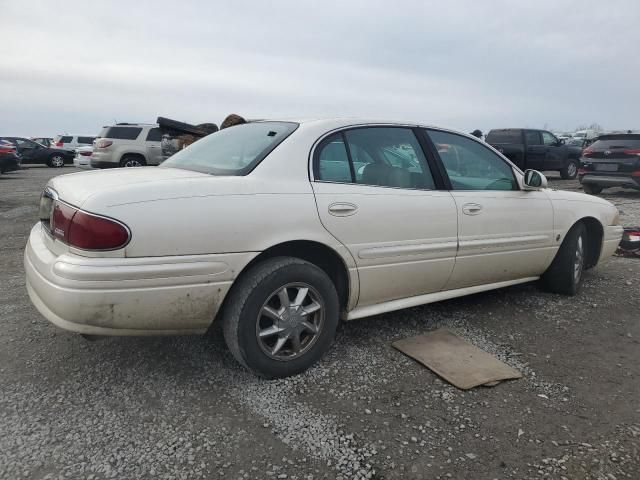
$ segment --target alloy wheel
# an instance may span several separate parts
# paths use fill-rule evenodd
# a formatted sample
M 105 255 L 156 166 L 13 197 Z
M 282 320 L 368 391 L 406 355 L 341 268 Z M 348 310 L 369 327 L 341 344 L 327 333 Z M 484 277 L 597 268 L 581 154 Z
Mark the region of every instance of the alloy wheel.
M 51 165 L 54 167 L 59 168 L 64 166 L 64 159 L 62 156 L 56 155 L 52 157 L 51 158 Z
M 570 162 L 567 166 L 567 173 L 570 178 L 573 178 L 577 173 L 577 167 L 575 163 L 574 162 Z
M 142 165 L 140 161 L 136 159 L 129 159 L 124 163 L 124 167 L 141 167 Z
M 305 353 L 315 344 L 324 325 L 325 306 L 322 298 L 319 294 L 311 285 L 304 283 L 292 283 L 283 286 L 271 294 L 260 310 L 256 323 L 256 336 L 261 350 L 271 359 L 282 361 L 287 361 L 299 357 Z

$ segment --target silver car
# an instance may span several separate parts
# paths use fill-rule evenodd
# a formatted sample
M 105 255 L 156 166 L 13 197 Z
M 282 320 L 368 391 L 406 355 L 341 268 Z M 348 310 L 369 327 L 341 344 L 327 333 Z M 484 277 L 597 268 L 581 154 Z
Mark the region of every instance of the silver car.
M 104 127 L 95 142 L 90 164 L 92 168 L 135 167 L 150 165 L 159 165 L 168 157 L 163 153 L 162 142 L 162 130 L 155 124 L 115 124 L 117 125 Z

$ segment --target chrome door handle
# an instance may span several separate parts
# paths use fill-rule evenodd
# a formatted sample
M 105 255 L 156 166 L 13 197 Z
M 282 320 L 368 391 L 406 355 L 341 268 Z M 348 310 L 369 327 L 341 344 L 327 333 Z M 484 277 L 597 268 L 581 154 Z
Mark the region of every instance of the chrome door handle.
M 482 206 L 478 204 L 474 203 L 469 203 L 464 205 L 463 204 L 462 210 L 464 214 L 469 215 L 476 215 L 480 214 L 482 210 Z
M 336 216 L 348 216 L 352 215 L 356 213 L 358 208 L 355 204 L 341 202 L 337 202 L 329 205 L 328 210 L 331 215 Z

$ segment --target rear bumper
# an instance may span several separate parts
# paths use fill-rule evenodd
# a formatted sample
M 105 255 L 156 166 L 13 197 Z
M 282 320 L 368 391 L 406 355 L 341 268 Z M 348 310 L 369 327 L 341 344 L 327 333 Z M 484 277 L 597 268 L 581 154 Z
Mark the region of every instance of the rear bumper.
M 114 159 L 114 152 L 108 151 L 94 151 L 89 158 L 89 163 L 92 168 L 114 168 L 119 167 L 119 163 Z
M 74 166 L 77 168 L 88 169 L 92 169 L 90 157 L 86 156 L 75 156 L 74 159 Z
M 8 172 L 18 170 L 21 168 L 21 162 L 20 157 L 10 154 L 5 155 L 0 155 L 0 172 Z
M 100 169 L 109 168 L 116 168 L 120 166 L 116 163 L 103 161 L 94 160 L 92 157 L 89 164 L 91 168 L 102 168 Z
M 65 253 L 57 256 L 47 245 L 39 223 L 31 231 L 24 256 L 27 290 L 34 305 L 44 317 L 59 327 L 77 333 L 92 335 L 155 335 L 204 333 L 212 322 L 233 281 L 233 276 L 256 255 L 251 253 L 162 257 L 126 258 L 91 258 Z
M 615 187 L 617 186 L 635 188 L 640 188 L 640 177 L 632 177 L 630 173 L 628 175 L 620 174 L 614 175 L 610 174 L 588 173 L 579 178 L 581 184 L 592 184 L 607 187 Z

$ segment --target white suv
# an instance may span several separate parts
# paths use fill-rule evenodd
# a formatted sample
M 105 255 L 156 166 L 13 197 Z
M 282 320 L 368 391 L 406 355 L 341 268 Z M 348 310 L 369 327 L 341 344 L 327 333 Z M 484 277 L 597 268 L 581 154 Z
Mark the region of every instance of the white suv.
M 64 134 L 62 135 L 57 135 L 52 141 L 50 146 L 54 148 L 59 148 L 70 151 L 75 152 L 76 148 L 92 145 L 96 137 L 88 135 L 78 135 Z
M 92 168 L 133 167 L 149 165 L 159 165 L 169 156 L 163 152 L 163 133 L 157 124 L 141 124 L 121 123 L 111 126 L 103 127 L 95 142 L 90 162 Z

